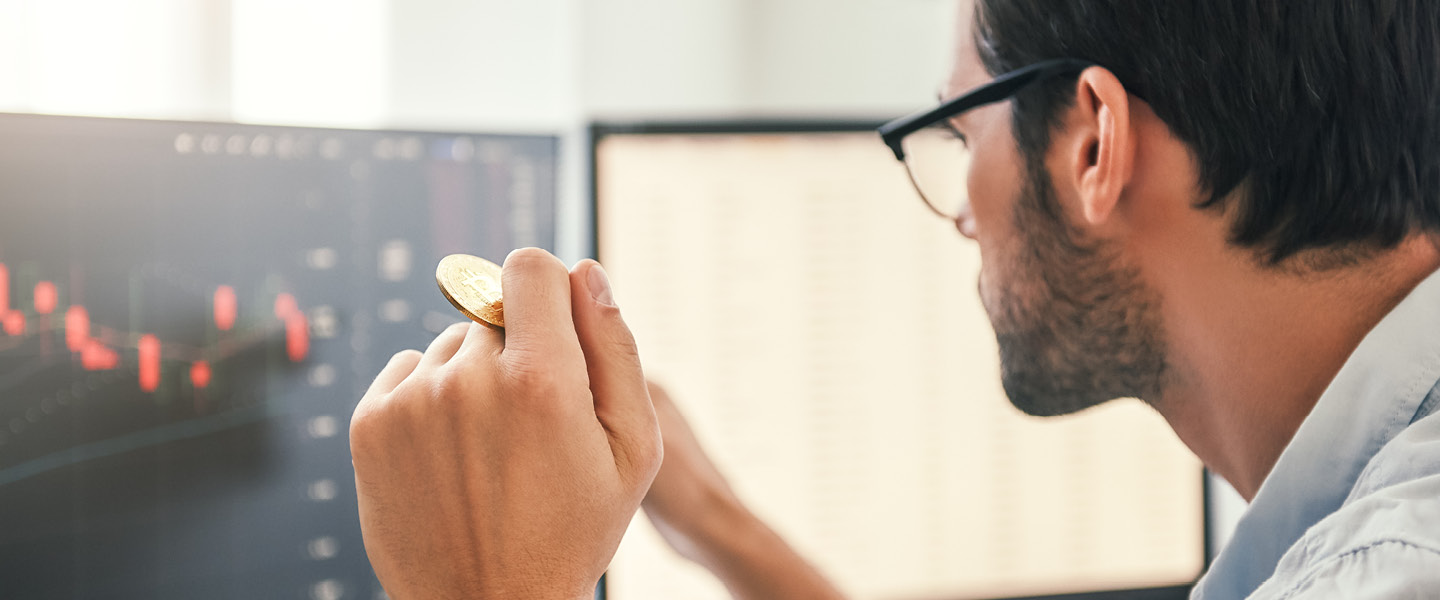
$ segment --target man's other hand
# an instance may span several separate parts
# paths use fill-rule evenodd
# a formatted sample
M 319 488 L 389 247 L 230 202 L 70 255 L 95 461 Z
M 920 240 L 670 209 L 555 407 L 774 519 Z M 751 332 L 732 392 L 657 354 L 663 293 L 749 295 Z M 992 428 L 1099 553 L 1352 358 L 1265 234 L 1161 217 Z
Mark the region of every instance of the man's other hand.
M 737 600 L 788 600 L 796 598 L 823 600 L 843 600 L 843 595 L 820 573 L 773 531 L 744 506 L 701 446 L 687 422 L 664 389 L 651 383 L 650 394 L 663 431 L 664 445 L 664 463 L 643 503 L 646 514 L 673 549 L 714 573 Z
M 390 361 L 357 406 L 350 430 L 362 530 L 370 562 L 390 596 L 399 600 L 457 598 L 588 599 L 662 462 L 661 438 L 632 336 L 612 300 L 604 273 L 594 261 L 582 261 L 569 273 L 560 261 L 542 250 L 526 249 L 513 252 L 505 261 L 502 279 L 507 327 L 503 330 L 477 324 L 455 325 L 437 337 L 424 354 L 403 351 Z
M 690 560 L 704 564 L 716 537 L 733 530 L 736 520 L 744 510 L 731 488 L 702 447 L 686 420 L 664 388 L 651 381 L 649 390 L 659 421 L 664 442 L 664 462 L 642 505 L 652 523 L 672 548 Z

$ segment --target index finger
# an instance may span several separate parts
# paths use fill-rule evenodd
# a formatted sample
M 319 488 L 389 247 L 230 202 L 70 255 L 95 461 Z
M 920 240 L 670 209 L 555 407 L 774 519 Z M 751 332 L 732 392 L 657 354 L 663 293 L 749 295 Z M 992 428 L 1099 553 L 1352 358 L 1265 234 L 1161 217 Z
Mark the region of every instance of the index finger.
M 540 353 L 551 359 L 584 360 L 572 316 L 569 271 L 561 261 L 546 251 L 536 248 L 525 248 L 511 252 L 504 261 L 501 283 L 505 316 L 505 353 Z

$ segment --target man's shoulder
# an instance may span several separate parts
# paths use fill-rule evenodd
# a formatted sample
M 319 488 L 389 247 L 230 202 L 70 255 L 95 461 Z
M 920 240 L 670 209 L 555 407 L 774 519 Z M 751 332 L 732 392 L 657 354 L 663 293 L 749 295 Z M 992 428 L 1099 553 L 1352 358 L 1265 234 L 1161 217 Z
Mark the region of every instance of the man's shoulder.
M 1273 576 L 1250 597 L 1254 599 L 1316 598 L 1421 598 L 1440 597 L 1440 412 L 1434 411 L 1414 422 L 1382 448 L 1367 465 L 1342 507 L 1315 524 L 1284 554 Z M 1430 392 L 1425 404 L 1440 403 L 1440 383 Z
M 1425 397 L 1410 424 L 1375 453 L 1360 475 L 1345 502 L 1346 507 L 1396 486 L 1425 479 L 1440 473 L 1440 382 L 1436 382 Z
M 1378 489 L 1371 494 L 1355 499 L 1311 528 L 1282 558 L 1273 576 L 1250 597 L 1255 600 L 1315 598 L 1426 598 L 1440 596 L 1440 473 Z

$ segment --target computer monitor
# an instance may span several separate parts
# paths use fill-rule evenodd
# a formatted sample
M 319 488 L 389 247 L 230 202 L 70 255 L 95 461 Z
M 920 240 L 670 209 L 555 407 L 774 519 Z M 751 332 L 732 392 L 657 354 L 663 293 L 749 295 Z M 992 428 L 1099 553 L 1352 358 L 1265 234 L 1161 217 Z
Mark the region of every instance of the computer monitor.
M 0 597 L 32 599 L 383 599 L 366 558 L 358 525 L 346 428 L 354 405 L 392 353 L 424 346 L 444 327 L 462 318 L 435 288 L 433 266 L 445 253 L 468 252 L 499 260 L 515 246 L 554 247 L 556 138 L 548 136 L 383 132 L 0 114 Z
M 1065 418 L 1029 419 L 1010 406 L 1001 388 L 995 337 L 976 293 L 979 251 L 950 224 L 927 211 L 870 123 L 769 123 L 597 125 L 593 137 L 598 252 L 638 342 L 647 374 L 666 386 L 742 499 L 853 597 L 876 600 L 994 598 L 1105 592 L 1096 598 L 1182 598 L 1205 564 L 1205 514 L 1201 466 L 1154 411 L 1137 401 L 1118 401 Z M 635 521 L 606 577 L 609 600 L 717 599 L 729 596 L 710 576 L 669 550 L 643 517 Z

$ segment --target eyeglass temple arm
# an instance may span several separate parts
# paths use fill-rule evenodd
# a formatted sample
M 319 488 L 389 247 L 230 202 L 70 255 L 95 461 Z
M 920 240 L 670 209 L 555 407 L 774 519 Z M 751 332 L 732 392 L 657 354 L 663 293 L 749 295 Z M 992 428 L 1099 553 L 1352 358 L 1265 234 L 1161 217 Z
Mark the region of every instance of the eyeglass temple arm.
M 902 141 L 908 135 L 970 109 L 1007 99 L 1032 83 L 1061 74 L 1081 71 L 1095 64 L 1090 62 L 1076 59 L 1055 59 L 1040 62 L 1003 74 L 987 84 L 946 102 L 935 108 L 897 119 L 882 125 L 878 130 L 884 142 L 901 162 L 905 159 Z

